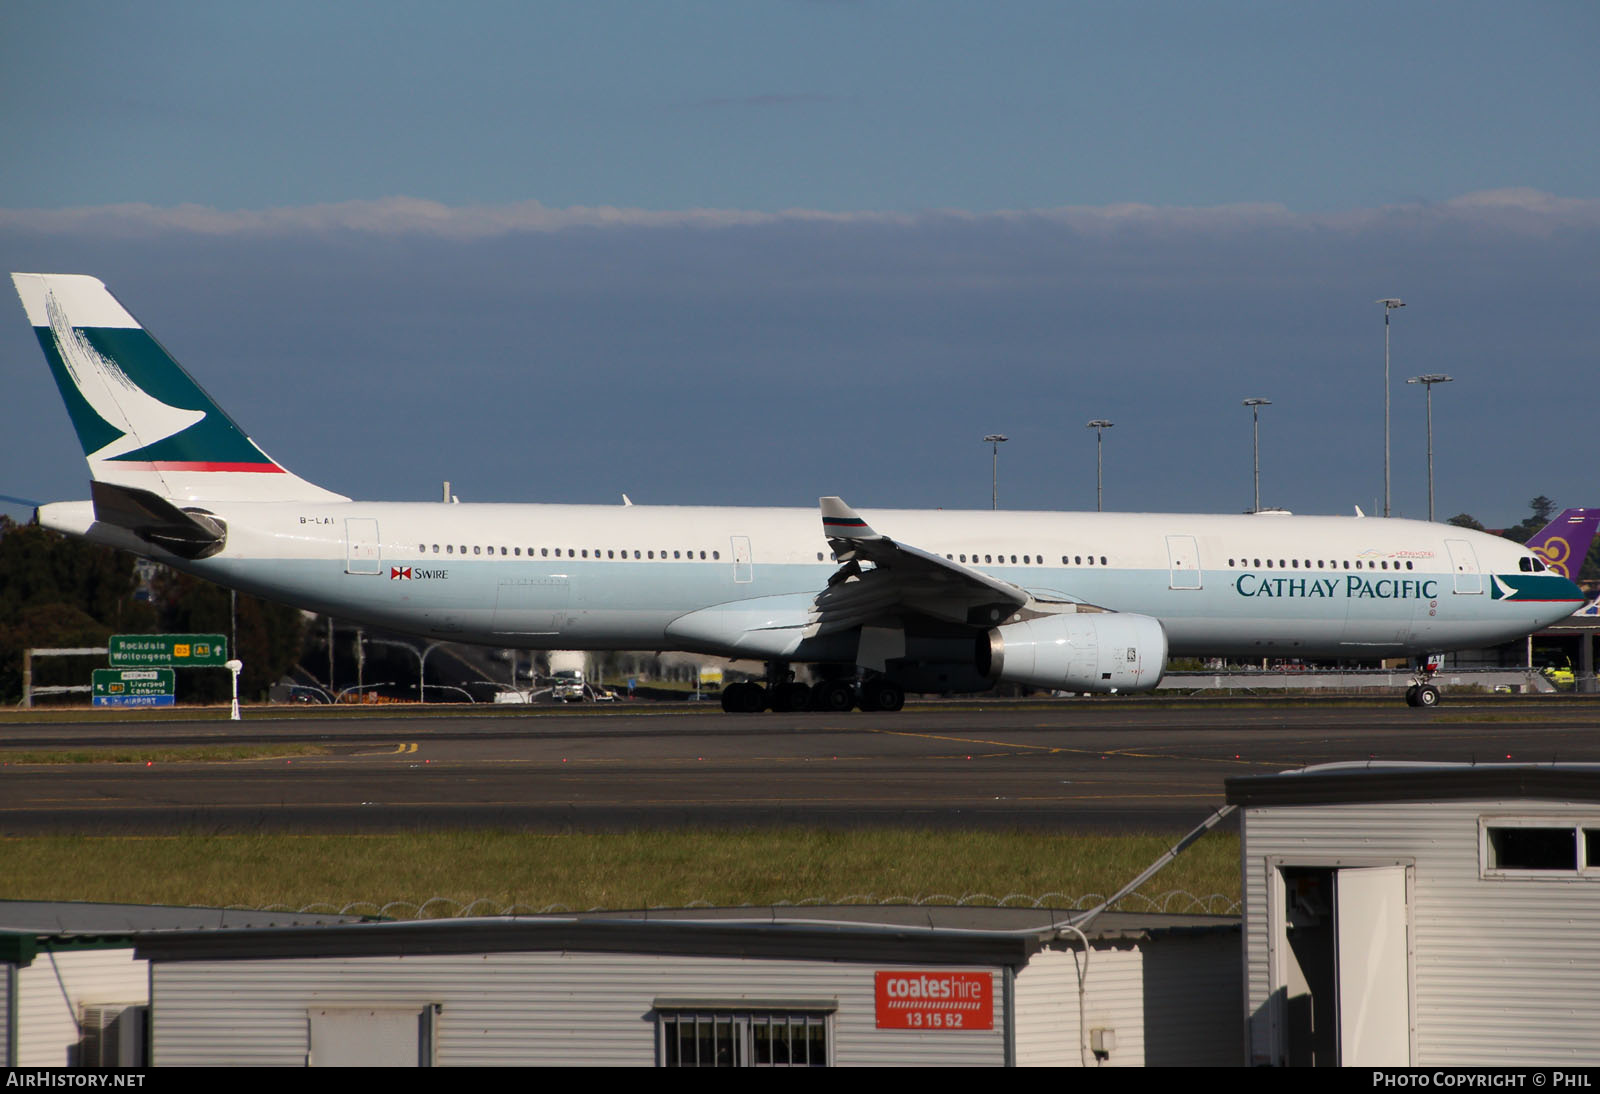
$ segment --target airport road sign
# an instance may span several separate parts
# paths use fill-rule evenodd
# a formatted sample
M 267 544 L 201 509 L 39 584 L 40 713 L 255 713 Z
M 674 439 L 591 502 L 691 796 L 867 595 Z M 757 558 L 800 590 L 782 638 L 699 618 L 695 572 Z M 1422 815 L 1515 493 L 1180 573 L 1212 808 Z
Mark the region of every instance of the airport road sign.
M 113 635 L 109 642 L 109 663 L 113 668 L 170 667 L 223 667 L 228 659 L 226 636 L 199 634 L 156 634 L 152 635 Z
M 94 669 L 92 684 L 92 701 L 94 706 L 169 706 L 174 704 L 175 672 L 172 668 L 118 669 Z

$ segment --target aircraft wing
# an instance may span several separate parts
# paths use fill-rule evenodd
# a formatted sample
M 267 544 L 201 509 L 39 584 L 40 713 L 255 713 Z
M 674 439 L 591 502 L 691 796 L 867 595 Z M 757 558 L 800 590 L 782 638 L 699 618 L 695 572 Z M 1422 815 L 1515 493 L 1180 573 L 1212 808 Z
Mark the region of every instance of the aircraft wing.
M 822 497 L 819 502 L 824 531 L 837 558 L 844 564 L 814 601 L 816 634 L 825 634 L 864 625 L 883 624 L 908 615 L 920 615 L 952 623 L 988 628 L 1006 620 L 1031 600 L 1028 592 L 1016 585 L 989 576 L 936 554 L 898 542 L 875 531 L 839 497 Z

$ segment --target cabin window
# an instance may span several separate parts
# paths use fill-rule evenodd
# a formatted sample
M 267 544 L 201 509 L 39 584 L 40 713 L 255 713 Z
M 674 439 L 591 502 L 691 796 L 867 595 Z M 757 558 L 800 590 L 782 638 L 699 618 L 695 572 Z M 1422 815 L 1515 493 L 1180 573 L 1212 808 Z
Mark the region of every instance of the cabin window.
M 481 555 L 481 546 L 477 545 L 473 545 L 473 555 Z
M 453 554 L 454 550 L 453 545 L 446 545 L 446 554 Z
M 712 550 L 712 556 L 713 560 L 720 560 L 720 553 L 716 550 Z M 703 551 L 702 556 L 703 558 Z

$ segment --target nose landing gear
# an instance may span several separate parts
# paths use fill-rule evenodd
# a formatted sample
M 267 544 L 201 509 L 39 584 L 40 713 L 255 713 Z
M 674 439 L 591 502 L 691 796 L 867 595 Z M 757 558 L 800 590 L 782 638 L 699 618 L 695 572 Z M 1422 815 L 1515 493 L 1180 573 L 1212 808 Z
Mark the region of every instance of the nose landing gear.
M 1441 700 L 1440 690 L 1430 682 L 1440 666 L 1442 655 L 1425 655 L 1417 658 L 1411 686 L 1406 689 L 1405 699 L 1408 706 L 1430 708 L 1438 705 Z

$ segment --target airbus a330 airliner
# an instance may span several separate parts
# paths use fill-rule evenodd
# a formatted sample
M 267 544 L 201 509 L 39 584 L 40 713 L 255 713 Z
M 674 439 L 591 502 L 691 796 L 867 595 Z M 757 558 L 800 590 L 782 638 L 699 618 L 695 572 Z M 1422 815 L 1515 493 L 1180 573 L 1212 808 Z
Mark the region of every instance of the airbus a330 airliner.
M 1455 527 L 1411 520 L 1296 516 L 855 510 L 836 497 L 822 497 L 818 509 L 357 502 L 302 480 L 266 455 L 194 382 L 98 280 L 83 275 L 12 275 L 87 458 L 92 499 L 42 505 L 37 517 L 47 527 L 143 555 L 225 586 L 339 617 L 428 637 L 527 649 L 669 649 L 766 662 L 768 683 L 727 687 L 725 710 L 899 709 L 907 692 L 971 692 L 1005 682 L 1083 693 L 1154 689 L 1169 655 L 1367 659 L 1408 656 L 1420 667 L 1406 698 L 1415 706 L 1438 702 L 1424 654 L 1509 641 L 1565 616 L 1584 601 L 1579 589 L 1532 552 L 1508 540 Z M 821 680 L 813 687 L 791 681 L 790 665 L 812 664 Z

